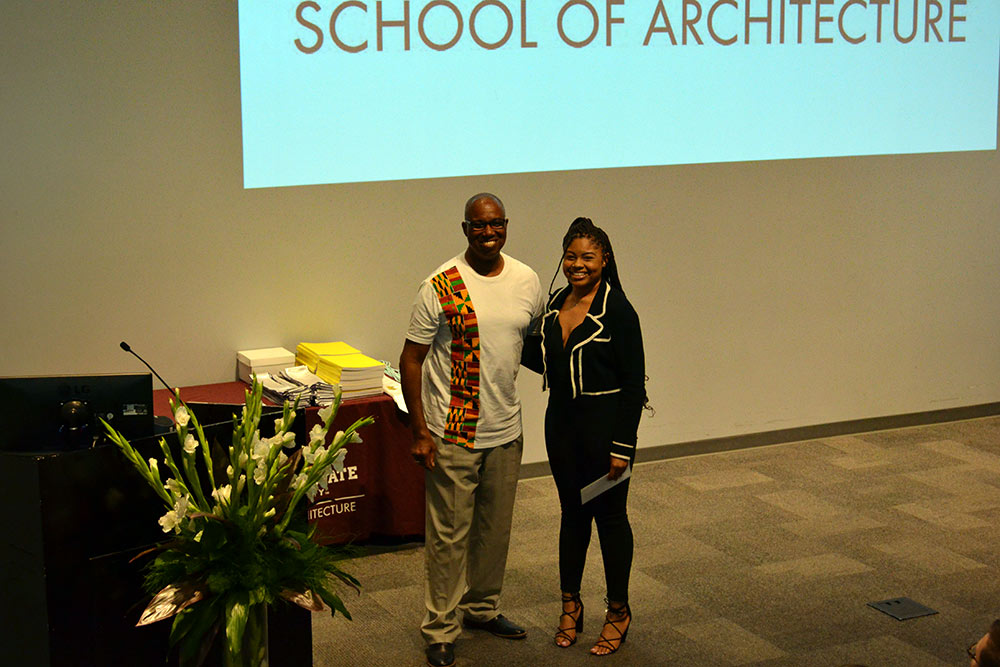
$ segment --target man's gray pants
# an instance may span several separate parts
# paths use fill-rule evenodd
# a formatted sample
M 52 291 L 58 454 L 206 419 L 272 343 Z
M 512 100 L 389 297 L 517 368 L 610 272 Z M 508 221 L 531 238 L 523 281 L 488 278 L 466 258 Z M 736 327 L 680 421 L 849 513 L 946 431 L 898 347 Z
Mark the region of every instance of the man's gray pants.
M 425 616 L 420 630 L 427 644 L 443 642 L 454 643 L 461 632 L 458 610 L 472 620 L 486 622 L 496 617 L 508 552 L 511 522 L 523 445 L 523 435 L 502 446 L 477 450 L 443 442 L 435 434 L 437 449 L 435 468 L 425 472 L 426 506 L 425 537 Z

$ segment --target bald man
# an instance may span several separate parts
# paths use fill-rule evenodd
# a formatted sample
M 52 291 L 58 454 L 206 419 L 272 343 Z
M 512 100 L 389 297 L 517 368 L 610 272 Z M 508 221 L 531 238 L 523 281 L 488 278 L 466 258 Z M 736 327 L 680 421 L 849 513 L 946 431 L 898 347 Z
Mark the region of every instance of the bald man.
M 543 313 L 544 302 L 537 274 L 531 268 L 501 252 L 507 237 L 508 222 L 502 201 L 493 194 L 479 193 L 467 201 L 461 226 L 467 243 L 465 250 L 437 268 L 421 285 L 412 308 L 410 322 L 400 360 L 402 390 L 409 411 L 414 440 L 411 455 L 425 470 L 426 504 L 425 571 L 425 616 L 420 630 L 427 644 L 426 657 L 430 667 L 447 667 L 454 664 L 454 645 L 463 625 L 509 639 L 524 639 L 526 631 L 500 614 L 498 608 L 508 550 L 511 520 L 523 443 L 516 379 L 525 335 Z

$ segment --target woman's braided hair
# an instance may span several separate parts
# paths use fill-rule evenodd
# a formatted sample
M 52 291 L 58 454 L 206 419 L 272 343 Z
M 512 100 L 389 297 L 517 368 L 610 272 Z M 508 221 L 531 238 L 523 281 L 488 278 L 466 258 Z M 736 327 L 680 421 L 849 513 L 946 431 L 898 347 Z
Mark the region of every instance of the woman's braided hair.
M 602 271 L 602 280 L 606 281 L 610 287 L 617 289 L 624 293 L 621 283 L 610 239 L 604 230 L 596 226 L 591 219 L 584 217 L 578 217 L 571 224 L 563 239 L 562 248 L 564 253 L 575 238 L 587 238 L 600 247 L 606 260 L 606 264 Z M 552 287 L 561 270 L 562 262 L 560 257 L 560 264 L 550 284 L 549 293 L 553 293 Z

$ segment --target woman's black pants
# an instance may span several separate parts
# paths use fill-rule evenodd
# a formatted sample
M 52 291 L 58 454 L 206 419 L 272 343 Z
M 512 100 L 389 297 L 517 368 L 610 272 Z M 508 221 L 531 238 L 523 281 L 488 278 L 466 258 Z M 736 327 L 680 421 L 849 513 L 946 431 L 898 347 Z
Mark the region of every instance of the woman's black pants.
M 546 447 L 561 506 L 561 520 L 559 538 L 559 565 L 561 590 L 570 593 L 579 592 L 588 548 L 591 537 L 591 526 L 596 523 L 604 566 L 608 600 L 627 603 L 629 579 L 633 552 L 633 536 L 626 510 L 629 480 L 622 482 L 585 504 L 581 504 L 580 489 L 608 473 L 610 468 L 610 446 L 615 415 L 618 408 L 618 398 L 613 396 L 581 397 L 572 401 L 549 400 L 545 421 Z

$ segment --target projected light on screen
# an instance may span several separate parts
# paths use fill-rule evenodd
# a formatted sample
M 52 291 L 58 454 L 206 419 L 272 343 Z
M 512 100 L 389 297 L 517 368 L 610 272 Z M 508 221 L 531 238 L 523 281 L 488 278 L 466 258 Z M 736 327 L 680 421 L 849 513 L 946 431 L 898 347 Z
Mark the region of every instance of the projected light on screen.
M 239 14 L 245 187 L 258 187 L 711 162 L 996 149 L 998 65 L 1000 61 L 1000 1 L 983 0 L 239 0 Z

